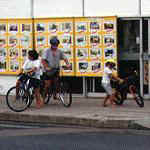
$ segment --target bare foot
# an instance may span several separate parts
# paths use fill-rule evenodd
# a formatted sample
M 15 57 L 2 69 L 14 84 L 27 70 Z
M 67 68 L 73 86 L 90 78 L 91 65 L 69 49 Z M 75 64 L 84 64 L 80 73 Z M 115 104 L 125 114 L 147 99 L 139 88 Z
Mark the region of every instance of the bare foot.
M 107 107 L 107 105 L 105 104 L 101 105 L 104 107 Z

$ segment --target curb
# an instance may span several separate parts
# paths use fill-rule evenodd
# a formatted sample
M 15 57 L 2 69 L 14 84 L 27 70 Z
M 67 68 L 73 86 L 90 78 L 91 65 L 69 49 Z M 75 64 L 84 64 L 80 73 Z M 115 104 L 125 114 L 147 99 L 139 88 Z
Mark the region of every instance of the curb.
M 68 125 L 73 125 L 90 127 L 103 128 L 121 129 L 128 129 L 145 130 L 150 130 L 150 128 L 145 127 L 139 124 L 135 121 L 131 120 L 116 120 L 118 119 L 112 120 L 111 118 L 111 120 L 107 118 L 103 119 L 98 119 L 84 118 L 70 117 L 58 116 L 40 115 L 22 114 L 14 113 L 10 113 L 2 112 L 4 113 L 0 113 L 0 120 L 3 121 L 11 121 L 29 123 L 34 123 L 35 125 L 40 123 L 41 124 L 47 124 L 47 125 L 51 124 Z

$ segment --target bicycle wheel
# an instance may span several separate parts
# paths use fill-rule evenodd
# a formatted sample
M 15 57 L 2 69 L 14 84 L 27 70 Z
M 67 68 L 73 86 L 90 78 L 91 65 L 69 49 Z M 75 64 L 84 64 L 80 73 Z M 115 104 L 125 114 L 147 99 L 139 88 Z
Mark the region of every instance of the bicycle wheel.
M 43 95 L 44 104 L 48 104 L 51 100 L 52 99 L 53 91 L 51 87 L 48 92 L 48 94 L 45 93 L 44 97 Z
M 59 97 L 62 103 L 65 107 L 70 107 L 72 103 L 72 96 L 71 89 L 68 83 L 64 82 L 61 81 L 60 84 L 60 88 Z
M 9 89 L 6 95 L 6 99 L 7 105 L 11 110 L 17 112 L 21 112 L 25 110 L 29 107 L 30 103 L 29 95 L 23 88 L 19 87 L 18 91 L 19 89 L 17 96 L 16 93 L 16 87 L 13 87 Z
M 115 95 L 115 99 L 116 98 L 114 102 L 118 105 L 122 105 L 124 101 L 124 100 L 121 93 L 117 91 Z
M 134 98 L 139 107 L 144 107 L 144 100 L 142 96 L 140 95 L 140 91 L 136 89 L 135 92 L 135 96 L 137 97 Z

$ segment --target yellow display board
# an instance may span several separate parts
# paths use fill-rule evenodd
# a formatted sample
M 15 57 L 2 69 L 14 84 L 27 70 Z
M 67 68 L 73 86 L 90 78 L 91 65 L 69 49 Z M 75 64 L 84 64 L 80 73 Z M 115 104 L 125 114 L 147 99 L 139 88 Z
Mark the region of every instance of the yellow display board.
M 52 36 L 56 36 L 59 38 L 60 42 L 59 48 L 62 50 L 67 57 L 71 65 L 71 68 L 67 69 L 63 60 L 61 63 L 61 69 L 62 67 L 61 75 L 66 76 L 102 76 L 106 61 L 110 59 L 117 61 L 117 28 L 116 30 L 117 18 L 114 16 L 110 17 L 92 17 L 58 18 L 30 19 L 7 19 L 0 20 L 0 74 L 17 74 L 22 66 L 27 55 L 27 51 L 34 47 L 40 54 L 46 49 L 50 47 L 49 41 Z
M 30 49 L 32 49 L 32 20 L 30 19 L 10 19 L 7 20 L 0 20 L 0 74 L 17 74 L 21 67 L 23 63 L 24 59 L 27 55 L 27 51 Z
M 42 51 L 50 47 L 50 43 L 49 42 L 51 37 L 56 36 L 57 36 L 60 41 L 60 43 L 59 48 L 62 50 L 69 61 L 71 65 L 71 68 L 67 69 L 64 61 L 61 62 L 61 65 L 62 69 L 61 74 L 65 76 L 75 76 L 74 59 L 74 54 L 73 29 L 73 19 L 71 18 L 55 18 L 53 19 L 35 19 L 34 23 L 35 35 L 35 46 L 38 52 L 41 53 L 42 53 Z
M 117 63 L 116 34 L 116 17 L 92 17 L 90 18 L 75 18 L 75 58 L 76 72 L 76 76 L 102 76 L 105 65 L 106 60 L 112 59 L 116 61 L 116 63 Z

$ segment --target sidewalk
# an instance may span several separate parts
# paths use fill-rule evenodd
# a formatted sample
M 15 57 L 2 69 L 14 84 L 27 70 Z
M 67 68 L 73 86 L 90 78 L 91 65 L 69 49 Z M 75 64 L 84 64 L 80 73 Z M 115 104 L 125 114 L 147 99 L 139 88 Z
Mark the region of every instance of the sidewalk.
M 40 109 L 36 109 L 34 104 L 29 108 L 26 111 L 19 113 L 12 112 L 7 106 L 5 102 L 5 98 L 4 97 L 0 97 L 0 120 L 5 121 L 12 121 L 36 123 L 51 124 L 51 123 L 58 124 L 77 125 L 94 127 L 103 128 L 114 128 L 135 129 L 150 129 L 150 101 L 146 100 L 145 103 L 145 107 L 143 108 L 138 107 L 136 103 L 132 100 L 126 100 L 123 106 L 115 106 L 117 107 L 113 108 L 110 106 L 104 108 L 102 105 L 103 100 L 102 99 L 94 98 L 78 98 L 73 97 L 73 102 L 71 106 L 72 107 L 66 108 L 58 101 L 53 101 L 52 104 L 44 105 L 44 107 Z

